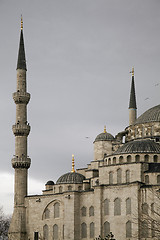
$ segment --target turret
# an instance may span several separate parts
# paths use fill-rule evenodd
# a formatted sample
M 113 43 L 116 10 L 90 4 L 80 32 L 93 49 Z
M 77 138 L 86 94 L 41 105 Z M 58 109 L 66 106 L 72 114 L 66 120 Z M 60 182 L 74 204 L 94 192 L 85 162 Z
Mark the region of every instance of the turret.
M 137 113 L 136 98 L 135 90 L 134 75 L 134 68 L 132 68 L 132 75 L 131 90 L 130 95 L 129 110 L 129 125 L 133 125 L 135 122 L 137 117 Z
M 16 105 L 16 122 L 12 127 L 13 133 L 15 136 L 15 154 L 12 160 L 12 166 L 15 170 L 14 201 L 14 210 L 10 226 L 9 233 L 9 239 L 12 240 L 14 239 L 19 240 L 26 240 L 26 231 L 25 227 L 26 225 L 25 221 L 26 217 L 25 202 L 25 196 L 27 196 L 28 169 L 30 166 L 31 161 L 28 156 L 27 149 L 27 138 L 30 131 L 30 127 L 27 121 L 27 105 L 30 99 L 30 95 L 27 91 L 26 76 L 26 70 L 27 72 L 26 64 L 24 44 L 23 33 L 23 22 L 21 16 L 21 27 L 20 40 L 18 57 L 17 68 L 17 91 L 13 94 L 13 98 Z
M 106 125 L 104 128 L 104 132 L 100 133 L 95 139 L 94 144 L 94 159 L 95 161 L 104 159 L 106 156 L 112 154 L 112 150 L 113 144 L 112 144 L 115 140 L 115 139 L 110 133 L 106 132 Z

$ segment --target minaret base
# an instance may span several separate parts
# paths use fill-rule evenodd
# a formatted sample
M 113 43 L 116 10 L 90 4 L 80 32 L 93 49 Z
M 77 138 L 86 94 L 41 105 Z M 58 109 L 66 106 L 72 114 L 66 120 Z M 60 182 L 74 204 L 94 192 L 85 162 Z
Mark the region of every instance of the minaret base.
M 8 239 L 11 240 L 26 240 L 27 238 L 25 223 L 27 221 L 25 220 L 26 210 L 24 206 L 18 206 L 20 207 L 15 207 L 14 210 L 10 225 L 8 235 Z

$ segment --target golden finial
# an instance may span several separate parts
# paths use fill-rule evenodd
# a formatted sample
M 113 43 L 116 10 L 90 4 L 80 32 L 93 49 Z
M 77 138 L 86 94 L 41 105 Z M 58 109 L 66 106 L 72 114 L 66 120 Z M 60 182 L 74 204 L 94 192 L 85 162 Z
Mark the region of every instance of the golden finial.
M 134 67 L 132 67 L 132 76 L 134 76 Z
M 74 165 L 75 167 L 74 160 L 74 154 L 72 154 L 72 171 L 70 172 L 75 172 Z
M 104 133 L 106 133 L 106 124 L 104 127 Z
M 21 14 L 21 30 L 23 30 L 23 19 Z

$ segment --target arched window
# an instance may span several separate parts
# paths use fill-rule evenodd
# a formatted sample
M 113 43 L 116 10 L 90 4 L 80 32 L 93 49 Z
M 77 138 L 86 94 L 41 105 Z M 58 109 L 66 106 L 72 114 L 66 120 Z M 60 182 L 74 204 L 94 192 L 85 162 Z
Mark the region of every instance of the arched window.
M 153 220 L 151 223 L 151 237 L 155 237 L 155 222 Z
M 48 208 L 46 208 L 44 212 L 44 219 L 49 219 L 50 217 L 50 212 Z
M 117 197 L 114 201 L 114 215 L 121 215 L 121 200 L 118 198 Z
M 144 137 L 145 133 L 145 129 L 143 125 L 142 127 L 142 137 Z
M 140 162 L 140 155 L 136 155 L 135 157 L 135 161 L 138 162 Z
M 132 226 L 131 221 L 128 221 L 126 224 L 126 238 L 131 238 L 132 236 Z
M 144 162 L 149 162 L 149 155 L 148 154 L 144 156 Z
M 106 221 L 104 224 L 104 236 L 107 236 L 110 232 L 110 223 Z
M 153 160 L 156 164 L 158 161 L 158 156 L 156 155 L 154 155 Z
M 49 226 L 45 225 L 43 227 L 43 238 L 44 240 L 48 240 L 48 227 Z
M 154 135 L 154 126 L 151 126 L 151 135 Z
M 82 186 L 79 186 L 78 189 L 78 191 L 81 191 L 82 190 Z
M 53 238 L 54 240 L 58 240 L 58 225 L 56 223 L 53 227 Z
M 89 216 L 94 216 L 94 207 L 92 205 L 89 209 Z
M 113 157 L 113 164 L 116 164 L 116 157 Z
M 142 206 L 142 213 L 148 215 L 148 204 L 147 203 L 143 203 Z
M 152 203 L 151 206 L 151 213 L 154 214 L 154 203 Z
M 160 184 L 160 175 L 157 175 L 157 184 Z
M 68 186 L 68 191 L 72 191 L 72 186 Z
M 120 164 L 123 163 L 123 156 L 120 156 L 119 158 L 119 162 Z
M 117 171 L 117 184 L 120 184 L 122 181 L 122 171 L 123 170 L 119 169 Z
M 59 193 L 62 193 L 62 189 L 63 189 L 61 185 L 59 188 Z
M 87 238 L 87 227 L 86 223 L 82 223 L 81 226 L 81 238 Z
M 149 176 L 147 174 L 145 177 L 145 183 L 148 184 L 149 184 Z
M 109 215 L 109 201 L 110 200 L 106 199 L 104 201 L 104 215 Z
M 81 214 L 82 216 L 86 216 L 86 207 L 82 207 L 81 210 Z
M 111 158 L 109 158 L 108 161 L 108 165 L 111 165 Z
M 126 215 L 131 214 L 131 198 L 127 198 L 126 201 Z
M 141 234 L 142 236 L 140 237 L 144 238 L 148 238 L 148 225 L 147 221 L 143 221 L 142 223 Z
M 90 223 L 90 238 L 94 238 L 94 234 L 95 236 L 94 231 L 94 223 L 92 223 L 94 222 Z
M 130 163 L 131 161 L 131 155 L 128 155 L 127 158 L 127 163 Z
M 126 170 L 126 183 L 129 183 L 130 181 L 130 171 L 128 170 Z
M 113 184 L 113 172 L 109 172 L 109 184 Z
M 137 137 L 138 132 L 138 128 L 135 128 L 135 137 Z
M 54 218 L 59 218 L 59 208 L 60 204 L 58 202 L 54 204 Z

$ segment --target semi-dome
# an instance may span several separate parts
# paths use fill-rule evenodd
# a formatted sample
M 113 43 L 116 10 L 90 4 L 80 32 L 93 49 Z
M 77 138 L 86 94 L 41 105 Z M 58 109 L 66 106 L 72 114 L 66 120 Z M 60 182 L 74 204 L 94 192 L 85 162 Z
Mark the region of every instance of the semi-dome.
M 139 117 L 137 119 L 135 123 L 136 124 L 146 123 L 151 122 L 155 122 L 160 121 L 160 105 L 158 105 L 156 106 L 151 108 L 145 112 Z
M 111 133 L 104 132 L 102 134 L 101 132 L 98 136 L 97 134 L 97 137 L 96 137 L 94 142 L 103 141 L 110 141 L 116 139 L 112 136 L 114 135 L 109 134 Z
M 62 184 L 66 183 L 70 184 L 79 183 L 83 183 L 83 181 L 85 178 L 82 174 L 75 172 L 70 172 L 68 173 L 67 173 L 63 175 L 58 179 L 56 183 L 58 184 Z
M 141 153 L 160 153 L 160 144 L 157 143 L 151 140 L 134 140 L 136 141 L 131 141 L 127 143 L 126 143 L 120 147 L 119 148 L 118 150 L 113 153 L 115 154 L 124 154 Z

